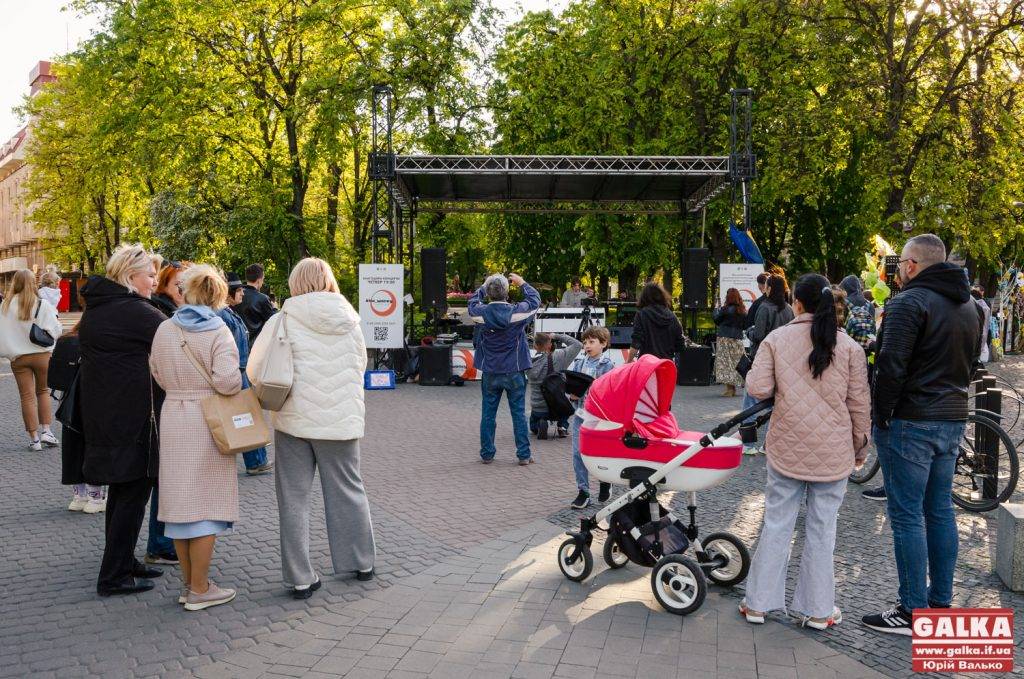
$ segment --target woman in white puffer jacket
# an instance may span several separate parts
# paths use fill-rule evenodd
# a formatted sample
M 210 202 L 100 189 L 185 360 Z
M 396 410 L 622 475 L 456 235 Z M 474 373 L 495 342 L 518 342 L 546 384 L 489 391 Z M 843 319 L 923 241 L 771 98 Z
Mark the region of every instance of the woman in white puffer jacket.
M 373 575 L 375 548 L 369 505 L 361 478 L 359 462 L 359 442 L 364 432 L 363 376 L 366 365 L 366 351 L 356 311 L 341 294 L 330 266 L 321 259 L 307 258 L 298 263 L 289 277 L 290 298 L 286 300 L 280 313 L 266 324 L 253 346 L 246 371 L 255 382 L 266 360 L 268 350 L 282 322 L 292 351 L 294 376 L 291 391 L 282 408 L 271 415 L 275 431 L 276 487 L 278 501 L 283 580 L 297 599 L 309 598 L 321 585 L 309 557 L 310 493 L 315 470 L 319 468 L 324 498 L 328 535 L 334 574 L 355 573 L 360 580 L 369 580 Z

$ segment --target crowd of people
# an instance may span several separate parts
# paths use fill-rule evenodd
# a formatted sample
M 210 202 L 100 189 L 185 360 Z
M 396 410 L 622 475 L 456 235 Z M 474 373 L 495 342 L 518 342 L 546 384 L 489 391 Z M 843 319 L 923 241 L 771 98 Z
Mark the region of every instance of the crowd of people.
M 138 245 L 121 245 L 109 259 L 102 275 L 91 275 L 79 292 L 84 309 L 80 321 L 63 337 L 57 307 L 61 298 L 57 277 L 44 275 L 38 288 L 32 270 L 17 271 L 0 310 L 0 355 L 10 359 L 21 397 L 22 412 L 30 450 L 61 446 L 63 483 L 75 488 L 69 510 L 105 514 L 105 544 L 95 588 L 101 597 L 148 592 L 163 572 L 157 565 L 179 565 L 181 577 L 180 605 L 191 612 L 230 602 L 236 593 L 211 581 L 208 575 L 217 537 L 228 534 L 239 517 L 236 458 L 219 450 L 202 411 L 203 400 L 218 394 L 228 396 L 249 387 L 249 375 L 259 375 L 273 338 L 285 337 L 291 359 L 291 386 L 283 405 L 272 414 L 277 467 L 268 461 L 265 446 L 243 453 L 247 475 L 275 472 L 281 536 L 282 580 L 295 598 L 308 599 L 321 585 L 309 555 L 310 496 L 314 473 L 319 468 L 334 572 L 372 579 L 375 549 L 370 509 L 359 470 L 359 444 L 364 428 L 363 384 L 366 356 L 358 315 L 340 292 L 331 268 L 325 261 L 309 257 L 297 263 L 288 280 L 291 295 L 279 312 L 262 291 L 264 269 L 256 263 L 245 270 L 246 283 L 209 265 L 166 260 Z M 55 437 L 47 370 L 59 341 L 62 362 L 71 351 L 73 375 L 60 400 L 61 441 Z M 149 538 L 143 562 L 134 551 L 149 504 Z
M 367 356 L 357 313 L 341 293 L 327 262 L 305 258 L 289 274 L 290 295 L 279 312 L 262 291 L 264 270 L 254 263 L 241 278 L 204 264 L 163 260 L 139 245 L 122 245 L 80 291 L 85 311 L 76 327 L 63 337 L 54 278 L 18 271 L 0 308 L 0 355 L 11 359 L 30 450 L 62 446 L 62 482 L 74 488 L 71 510 L 105 514 L 105 545 L 96 585 L 101 596 L 147 592 L 165 564 L 181 566 L 180 604 L 191 611 L 229 602 L 236 593 L 209 580 L 215 543 L 240 520 L 235 458 L 220 451 L 205 421 L 201 402 L 210 396 L 237 394 L 271 362 L 275 342 L 286 337 L 294 379 L 283 406 L 271 413 L 277 466 L 272 466 L 263 447 L 243 453 L 247 475 L 275 472 L 283 582 L 295 598 L 308 598 L 322 585 L 309 555 L 311 491 L 315 470 L 320 470 L 333 570 L 367 580 L 373 576 L 375 546 L 370 510 L 359 469 L 359 444 L 364 432 L 363 376 Z M 757 277 L 760 296 L 748 306 L 734 288 L 713 315 L 717 328 L 716 375 L 730 398 L 743 388 L 744 410 L 772 397 L 774 406 L 764 445 L 746 450 L 767 455 L 764 522 L 740 611 L 750 623 L 762 623 L 769 612 L 785 609 L 789 547 L 801 505 L 806 506 L 806 538 L 791 606 L 809 628 L 825 629 L 843 620 L 835 601 L 834 557 L 837 517 L 851 470 L 865 462 L 869 442 L 876 444 L 884 485 L 874 498 L 887 501 L 900 586 L 896 607 L 863 617 L 865 625 L 884 632 L 909 634 L 914 608 L 950 606 L 958 540 L 951 501 L 953 468 L 967 415 L 967 391 L 973 368 L 985 358 L 990 310 L 959 267 L 947 262 L 943 241 L 930 233 L 909 239 L 898 262 L 900 292 L 885 306 L 883 324 L 856 275 L 834 285 L 818 273 L 802 275 L 791 288 L 781 271 Z M 592 504 L 589 476 L 578 449 L 587 389 L 569 395 L 572 410 L 554 417 L 543 389 L 547 378 L 567 370 L 594 380 L 613 370 L 608 329 L 590 326 L 577 337 L 537 333 L 530 344 L 527 331 L 541 303 L 537 290 L 517 275 L 494 274 L 470 297 L 468 314 L 477 325 L 475 364 L 481 372 L 480 460 L 494 462 L 496 414 L 503 394 L 508 399 L 519 466 L 535 463 L 530 439 L 570 438 L 576 494 L 570 506 L 580 510 Z M 651 281 L 641 291 L 628 361 L 646 355 L 672 359 L 683 348 L 685 337 L 665 289 Z M 75 345 L 80 354 L 74 381 L 61 400 L 62 441 L 56 438 L 46 371 L 57 342 Z M 134 553 L 148 503 L 150 524 L 145 564 Z M 584 292 L 576 279 L 562 300 L 574 306 Z M 609 501 L 611 488 L 601 482 L 596 501 Z M 510 284 L 519 287 L 524 301 L 510 302 Z

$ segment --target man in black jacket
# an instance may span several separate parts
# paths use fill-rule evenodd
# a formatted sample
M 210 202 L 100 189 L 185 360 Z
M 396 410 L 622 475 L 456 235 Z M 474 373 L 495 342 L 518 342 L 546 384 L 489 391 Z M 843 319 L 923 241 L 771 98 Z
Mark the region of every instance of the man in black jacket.
M 981 336 L 980 318 L 971 297 L 967 278 L 962 268 L 947 262 L 943 241 L 931 233 L 911 238 L 903 249 L 898 268 L 903 290 L 887 304 L 879 337 L 873 388 L 873 435 L 882 469 L 899 579 L 899 603 L 889 611 L 863 617 L 864 624 L 879 631 L 910 636 L 913 609 L 951 605 L 953 574 L 957 560 L 958 538 L 951 498 L 955 463 L 968 412 L 968 387 Z
M 268 297 L 260 291 L 264 282 L 264 268 L 258 264 L 251 264 L 244 270 L 247 283 L 243 287 L 243 300 L 232 309 L 242 318 L 249 332 L 250 347 L 261 331 L 267 320 L 275 314 L 276 310 Z

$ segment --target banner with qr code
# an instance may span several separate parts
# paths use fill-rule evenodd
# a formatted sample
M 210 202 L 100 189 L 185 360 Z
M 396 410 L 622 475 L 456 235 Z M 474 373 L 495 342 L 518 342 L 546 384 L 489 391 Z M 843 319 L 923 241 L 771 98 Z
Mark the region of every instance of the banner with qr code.
M 361 321 L 361 327 L 367 347 L 376 349 L 401 348 L 404 344 L 404 267 L 400 264 L 359 264 L 359 310 Z

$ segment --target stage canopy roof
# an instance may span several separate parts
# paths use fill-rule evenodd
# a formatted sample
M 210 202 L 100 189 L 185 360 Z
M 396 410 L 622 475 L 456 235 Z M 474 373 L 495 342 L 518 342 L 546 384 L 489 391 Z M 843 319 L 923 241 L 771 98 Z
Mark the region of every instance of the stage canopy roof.
M 396 155 L 393 194 L 401 209 L 423 212 L 604 213 L 672 215 L 698 211 L 730 184 L 729 156 L 460 156 Z

